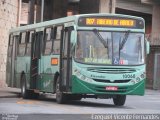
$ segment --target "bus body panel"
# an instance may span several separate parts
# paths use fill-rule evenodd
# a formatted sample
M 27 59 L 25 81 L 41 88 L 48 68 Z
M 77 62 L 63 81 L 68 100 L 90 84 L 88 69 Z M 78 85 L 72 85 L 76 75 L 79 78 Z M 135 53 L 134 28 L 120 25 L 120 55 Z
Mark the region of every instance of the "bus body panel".
M 11 84 L 11 57 L 9 56 L 8 55 L 7 60 L 6 73 L 6 82 L 8 86 L 8 87 L 12 87 Z
M 27 84 L 29 84 L 29 79 L 30 81 L 29 77 L 30 79 L 30 57 L 28 56 L 20 56 L 22 57 L 17 57 L 15 70 L 16 74 L 15 72 L 16 76 L 16 78 L 17 84 L 16 82 L 16 87 L 19 87 L 20 89 L 21 80 L 20 82 L 21 78 L 21 74 L 24 73 L 25 73 L 27 81 Z
M 56 72 L 59 72 L 59 55 L 46 55 L 41 57 L 41 61 L 39 66 L 40 70 L 39 72 L 40 76 L 38 83 L 38 87 L 39 85 L 38 89 L 41 91 L 49 92 L 53 92 L 54 82 L 54 77 Z M 51 64 L 51 60 L 52 58 L 56 58 L 58 59 L 58 63 L 57 65 L 53 65 Z

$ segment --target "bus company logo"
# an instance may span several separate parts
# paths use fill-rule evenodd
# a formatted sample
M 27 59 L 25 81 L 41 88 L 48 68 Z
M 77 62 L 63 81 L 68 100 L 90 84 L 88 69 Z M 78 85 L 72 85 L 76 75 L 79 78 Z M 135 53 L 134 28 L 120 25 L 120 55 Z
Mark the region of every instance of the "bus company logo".
M 114 83 L 116 81 L 114 80 L 110 80 L 110 82 Z
M 105 76 L 103 76 L 91 75 L 92 78 L 105 78 Z

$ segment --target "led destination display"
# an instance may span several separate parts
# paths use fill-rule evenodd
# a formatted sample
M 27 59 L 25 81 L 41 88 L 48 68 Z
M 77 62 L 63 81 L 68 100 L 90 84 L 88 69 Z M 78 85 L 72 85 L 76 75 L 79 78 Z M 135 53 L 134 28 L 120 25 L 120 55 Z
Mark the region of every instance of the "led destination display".
M 89 26 L 92 27 L 115 27 L 134 28 L 142 29 L 144 28 L 144 24 L 143 20 L 135 19 L 128 18 L 124 18 L 120 17 L 122 18 L 114 17 L 107 17 L 97 16 L 95 17 L 81 17 L 78 22 L 78 25 L 81 26 L 86 27 L 84 26 L 89 27 Z

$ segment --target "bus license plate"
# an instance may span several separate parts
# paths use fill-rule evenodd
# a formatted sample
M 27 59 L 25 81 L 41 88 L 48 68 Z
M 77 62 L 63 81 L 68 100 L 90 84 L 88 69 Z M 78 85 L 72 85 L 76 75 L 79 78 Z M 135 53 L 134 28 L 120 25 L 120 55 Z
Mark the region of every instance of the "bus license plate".
M 106 90 L 117 91 L 118 89 L 118 87 L 114 86 L 108 86 L 107 85 Z

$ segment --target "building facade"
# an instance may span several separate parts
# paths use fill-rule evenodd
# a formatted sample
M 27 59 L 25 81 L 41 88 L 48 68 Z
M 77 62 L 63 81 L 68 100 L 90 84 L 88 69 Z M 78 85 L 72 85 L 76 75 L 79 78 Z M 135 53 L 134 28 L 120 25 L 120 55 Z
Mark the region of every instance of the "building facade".
M 6 85 L 5 78 L 6 80 L 6 74 L 5 76 L 6 70 L 6 63 L 7 51 L 8 41 L 9 29 L 18 25 L 18 16 L 19 18 L 18 13 L 19 15 L 18 8 L 19 10 L 18 4 L 19 4 L 18 0 L 1 0 L 0 3 L 0 87 L 5 87 Z

